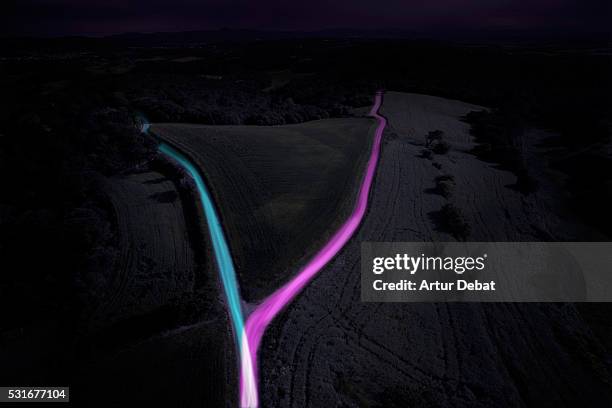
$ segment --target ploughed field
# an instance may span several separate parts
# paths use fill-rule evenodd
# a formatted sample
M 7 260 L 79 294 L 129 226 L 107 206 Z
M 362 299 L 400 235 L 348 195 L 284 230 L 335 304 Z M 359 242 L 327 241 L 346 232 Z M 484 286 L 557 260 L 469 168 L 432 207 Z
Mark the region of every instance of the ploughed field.
M 242 296 L 248 301 L 259 300 L 285 282 L 322 244 L 352 210 L 373 136 L 375 121 L 369 118 L 345 118 L 314 121 L 296 125 L 276 126 L 214 126 L 183 124 L 153 124 L 151 130 L 154 134 L 177 147 L 194 161 L 204 177 L 217 206 L 239 277 Z
M 27 335 L 24 340 L 4 336 L 0 350 L 0 361 L 5 369 L 0 376 L 3 383 L 65 383 L 77 390 L 70 398 L 75 405 L 96 407 L 153 405 L 172 406 L 221 406 L 227 401 L 234 406 L 235 362 L 234 345 L 228 320 L 218 287 L 218 275 L 213 263 L 207 236 L 196 234 L 206 228 L 188 181 L 166 171 L 172 165 L 163 163 L 156 166 L 163 169 L 146 168 L 138 172 L 98 180 L 105 194 L 114 225 L 108 234 L 116 244 L 94 259 L 97 268 L 83 268 L 91 273 L 80 277 L 82 284 L 79 294 L 87 301 L 82 303 L 88 306 L 78 310 L 79 318 L 88 323 L 88 329 L 76 333 L 59 319 L 42 320 L 22 329 Z M 100 392 L 101 388 L 113 392 Z
M 161 174 L 156 172 L 148 172 L 106 180 L 106 190 L 113 207 L 118 227 L 119 251 L 115 264 L 110 273 L 100 275 L 107 278 L 104 287 L 106 295 L 93 316 L 106 323 L 147 313 L 192 289 L 195 271 L 194 255 L 188 237 L 183 208 L 177 191 L 173 183 Z M 96 290 L 101 293 L 101 286 Z
M 386 92 L 381 112 L 388 120 L 381 157 L 366 216 L 358 232 L 341 252 L 270 326 L 260 347 L 261 399 L 265 407 L 330 406 L 404 407 L 409 406 L 462 407 L 570 406 L 576 405 L 603 406 L 612 398 L 610 367 L 600 363 L 610 356 L 573 304 L 463 303 L 367 303 L 360 300 L 360 244 L 364 241 L 452 241 L 458 239 L 473 241 L 539 241 L 545 233 L 553 239 L 563 239 L 557 232 L 569 230 L 567 224 L 553 213 L 549 196 L 555 192 L 539 191 L 526 197 L 511 187 L 517 177 L 477 158 L 470 152 L 475 145 L 468 126 L 461 119 L 468 111 L 484 109 L 479 106 L 432 96 Z M 433 130 L 441 130 L 448 149 L 437 150 L 426 146 L 425 136 Z
M 86 342 L 92 358 L 83 358 L 75 386 L 86 395 L 95 395 L 97 386 L 116 391 L 97 396 L 96 401 L 87 401 L 90 406 L 136 405 L 140 403 L 189 406 L 220 405 L 227 397 L 226 387 L 232 387 L 233 371 L 233 345 L 227 318 L 217 290 L 217 272 L 212 265 L 208 237 L 195 232 L 205 228 L 194 196 L 189 194 L 190 184 L 167 175 L 162 171 L 150 170 L 104 180 L 105 189 L 116 217 L 119 252 L 112 267 L 107 270 L 107 281 L 97 286 L 101 297 L 98 308 L 92 312 L 92 321 L 97 325 L 95 338 Z

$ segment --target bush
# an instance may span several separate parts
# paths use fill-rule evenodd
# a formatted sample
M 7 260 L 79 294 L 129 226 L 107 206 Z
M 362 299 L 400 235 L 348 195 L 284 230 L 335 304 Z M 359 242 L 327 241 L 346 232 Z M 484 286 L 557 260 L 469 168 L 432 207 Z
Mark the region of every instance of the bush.
M 440 155 L 443 155 L 447 153 L 450 149 L 450 145 L 444 141 L 438 141 L 433 145 L 432 149 L 433 153 Z
M 426 135 L 425 140 L 425 145 L 426 147 L 430 147 L 434 142 L 438 142 L 442 141 L 443 136 L 444 132 L 440 130 L 433 130 L 435 131 L 431 131 Z
M 468 237 L 470 233 L 470 227 L 465 220 L 459 209 L 452 204 L 449 203 L 442 206 L 442 207 L 439 211 L 430 213 L 430 216 L 436 225 L 437 230 L 450 233 L 455 239 L 465 241 Z
M 436 183 L 435 192 L 440 195 L 448 199 L 452 194 L 455 186 L 454 177 L 451 175 L 443 175 L 436 177 L 435 182 Z
M 418 155 L 419 158 L 432 159 L 432 151 L 428 149 L 425 149 L 421 150 L 419 157 Z

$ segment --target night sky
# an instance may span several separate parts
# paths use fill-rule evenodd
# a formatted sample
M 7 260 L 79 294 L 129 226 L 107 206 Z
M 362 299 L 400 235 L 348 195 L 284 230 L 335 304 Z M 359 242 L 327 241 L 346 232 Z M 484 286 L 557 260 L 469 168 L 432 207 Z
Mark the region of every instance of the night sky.
M 607 31 L 611 21 L 610 0 L 377 0 L 299 0 L 126 0 L 23 0 L 14 2 L 2 13 L 0 29 L 3 34 L 47 36 L 68 35 L 105 35 L 126 32 L 180 31 L 224 28 L 245 28 L 269 30 L 314 30 L 336 28 L 399 29 L 426 32 L 441 30 L 516 30 L 520 31 L 539 30 L 553 30 L 564 32 Z

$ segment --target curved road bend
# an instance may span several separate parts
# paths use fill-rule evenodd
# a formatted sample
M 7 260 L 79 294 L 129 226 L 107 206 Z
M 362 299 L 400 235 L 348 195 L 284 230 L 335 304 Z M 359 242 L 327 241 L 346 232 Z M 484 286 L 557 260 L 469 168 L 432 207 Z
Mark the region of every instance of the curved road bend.
M 379 114 L 383 92 L 379 90 L 375 96 L 374 103 L 369 115 L 376 118 L 378 122 L 370 156 L 358 195 L 354 210 L 346 221 L 330 239 L 298 273 L 295 277 L 268 297 L 252 312 L 246 323 L 242 341 L 240 393 L 241 399 L 241 408 L 255 408 L 258 404 L 258 398 L 257 351 L 266 328 L 274 318 L 312 279 L 345 245 L 356 231 L 364 216 L 367 208 L 368 200 L 379 158 L 382 135 L 387 123 L 386 119 Z

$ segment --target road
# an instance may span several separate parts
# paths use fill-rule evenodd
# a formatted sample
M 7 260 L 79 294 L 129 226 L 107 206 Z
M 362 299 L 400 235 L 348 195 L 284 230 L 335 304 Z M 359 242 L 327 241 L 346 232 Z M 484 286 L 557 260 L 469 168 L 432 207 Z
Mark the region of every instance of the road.
M 162 142 L 158 148 L 161 152 L 179 164 L 194 180 L 205 215 L 219 272 L 221 276 L 235 335 L 240 357 L 240 405 L 244 408 L 255 408 L 259 405 L 257 366 L 257 352 L 264 333 L 270 323 L 316 275 L 326 265 L 333 259 L 346 244 L 357 230 L 366 212 L 369 196 L 379 159 L 382 137 L 387 121 L 379 112 L 384 94 L 380 91 L 376 93 L 370 115 L 375 118 L 378 122 L 369 158 L 353 211 L 348 218 L 330 239 L 297 274 L 293 279 L 266 298 L 252 311 L 245 326 L 235 269 L 219 218 L 207 188 L 201 175 L 191 161 L 174 147 Z M 145 134 L 149 129 L 149 124 L 145 123 L 142 129 Z
M 207 222 L 216 262 L 220 273 L 224 290 L 226 296 L 231 317 L 239 350 L 242 348 L 240 344 L 244 328 L 244 321 L 242 312 L 241 303 L 235 270 L 230 252 L 223 231 L 220 221 L 207 188 L 200 174 L 190 160 L 174 148 L 166 143 L 161 143 L 159 147 L 160 152 L 170 157 L 184 168 L 193 179 L 195 183 Z
M 243 344 L 247 343 L 241 355 L 241 380 L 240 384 L 241 406 L 245 408 L 253 408 L 258 405 L 257 382 L 257 352 L 265 330 L 278 313 L 293 300 L 298 293 L 304 288 L 329 261 L 333 259 L 349 240 L 358 228 L 366 212 L 370 192 L 379 159 L 382 136 L 387 122 L 385 118 L 378 113 L 382 103 L 383 95 L 380 90 L 375 96 L 374 104 L 369 114 L 378 121 L 370 156 L 357 198 L 354 210 L 346 221 L 330 239 L 297 274 L 294 278 L 273 293 L 257 306 L 248 319 L 245 326 L 246 335 L 243 340 Z

